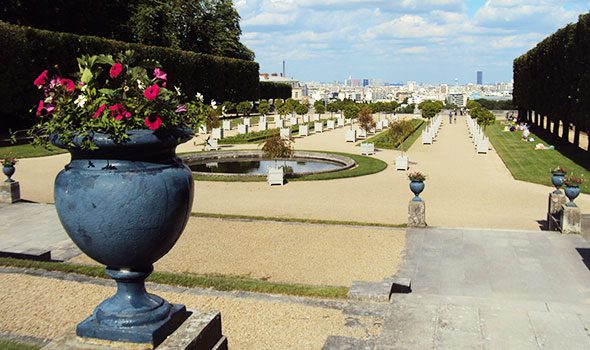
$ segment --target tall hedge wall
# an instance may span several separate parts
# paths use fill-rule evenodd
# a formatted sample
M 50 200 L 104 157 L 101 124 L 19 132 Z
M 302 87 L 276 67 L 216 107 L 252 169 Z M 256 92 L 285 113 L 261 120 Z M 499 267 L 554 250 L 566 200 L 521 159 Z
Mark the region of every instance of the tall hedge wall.
M 575 127 L 575 143 L 579 144 L 579 131 L 590 131 L 590 14 L 580 15 L 578 23 L 570 24 L 538 43 L 536 47 L 514 60 L 514 103 L 520 111 L 531 119 L 532 111 L 536 112 L 533 122 L 542 125 L 545 118 L 559 126 L 560 120 L 567 127 L 571 122 Z M 560 136 L 567 142 L 568 133 L 564 133 Z M 554 128 L 554 134 L 558 137 L 558 128 Z
M 83 54 L 115 53 L 129 49 L 135 50 L 139 57 L 157 59 L 167 73 L 171 84 L 181 87 L 187 95 L 192 96 L 199 92 L 204 95 L 206 100 L 213 99 L 217 101 L 231 100 L 236 101 L 257 99 L 259 95 L 259 79 L 258 75 L 259 65 L 255 62 L 214 56 L 165 48 L 126 43 L 102 38 L 47 31 L 13 25 L 0 21 L 0 83 L 0 130 L 27 126 L 33 117 L 29 111 L 40 96 L 32 82 L 40 72 L 57 64 L 64 75 L 77 71 L 77 64 L 75 58 Z
M 284 83 L 269 82 L 265 82 L 261 81 L 260 84 L 260 99 L 286 99 L 291 98 L 292 94 L 292 89 L 291 85 Z

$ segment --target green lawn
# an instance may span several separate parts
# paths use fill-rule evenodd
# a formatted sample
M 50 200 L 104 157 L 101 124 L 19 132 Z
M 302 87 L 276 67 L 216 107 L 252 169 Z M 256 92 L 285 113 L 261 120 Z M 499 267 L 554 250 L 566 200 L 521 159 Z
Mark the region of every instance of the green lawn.
M 0 339 L 0 349 L 5 350 L 36 350 L 41 348 L 41 346 L 10 340 Z
M 41 157 L 63 153 L 68 151 L 51 146 L 48 149 L 41 146 L 34 146 L 30 144 L 24 144 L 22 145 L 6 146 L 0 147 L 0 158 L 13 157 L 18 159 L 27 158 Z
M 403 140 L 389 140 L 387 136 L 388 129 L 385 130 L 365 140 L 363 143 L 367 142 L 374 143 L 376 148 L 385 149 L 400 149 L 400 145 L 402 145 L 404 150 L 407 150 L 421 134 L 421 130 L 425 127 L 426 123 L 421 119 L 412 119 L 411 121 L 414 125 L 414 130 L 403 138 Z
M 504 126 L 498 122 L 496 124 L 488 126 L 485 132 L 493 146 L 515 179 L 530 182 L 551 186 L 550 173 L 550 169 L 560 166 L 567 168 L 570 172 L 578 176 L 582 175 L 586 181 L 581 187 L 583 193 L 590 193 L 590 160 L 583 161 L 584 157 L 577 157 L 581 159 L 576 162 L 566 156 L 559 150 L 535 150 L 535 144 L 542 143 L 546 146 L 553 144 L 532 133 L 531 136 L 536 140 L 533 142 L 525 142 L 521 140 L 522 132 L 503 132 Z
M 404 151 L 408 151 L 412 146 L 417 139 L 421 136 L 422 132 L 426 127 L 428 123 L 424 122 L 420 124 L 420 125 L 411 135 L 404 140 L 399 148 L 399 149 L 403 149 Z

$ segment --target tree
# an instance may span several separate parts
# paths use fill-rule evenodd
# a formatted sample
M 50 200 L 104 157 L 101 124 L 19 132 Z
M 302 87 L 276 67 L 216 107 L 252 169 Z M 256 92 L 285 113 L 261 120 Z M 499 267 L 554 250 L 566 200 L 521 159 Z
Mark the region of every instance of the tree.
M 376 127 L 376 123 L 373 119 L 370 108 L 366 107 L 361 108 L 359 112 L 358 113 L 358 120 L 360 127 L 368 133 L 374 128 Z
M 259 103 L 258 109 L 259 113 L 265 116 L 270 112 L 270 104 L 265 100 L 261 100 Z
M 314 109 L 315 113 L 320 114 L 320 115 L 325 113 L 326 109 L 324 105 L 321 101 L 316 101 L 316 103 L 314 103 Z M 320 102 L 319 104 L 317 103 Z
M 330 103 L 329 103 L 326 108 L 326 110 L 332 114 L 339 111 L 341 107 L 341 102 L 339 101 L 335 101 Z
M 284 158 L 291 158 L 294 152 L 292 144 L 292 140 L 288 139 L 284 139 L 278 134 L 273 134 L 266 139 L 263 143 L 262 152 L 263 150 L 265 158 L 274 159 L 275 161 L 275 167 L 276 165 L 277 159 Z
M 309 112 L 309 107 L 307 105 L 303 104 L 298 104 L 300 105 L 296 106 L 295 111 L 298 115 L 303 115 Z
M 273 103 L 275 111 L 278 113 L 279 109 L 284 105 L 284 100 L 279 98 L 280 99 L 275 99 Z
M 353 104 L 346 104 L 342 109 L 344 117 L 352 119 L 357 117 L 361 109 L 356 103 L 351 103 Z M 363 108 L 368 110 L 370 115 L 371 111 L 368 106 L 363 107 Z
M 481 107 L 481 105 L 477 102 L 472 100 L 468 100 L 466 104 L 466 107 L 470 110 L 477 107 Z
M 290 98 L 285 101 L 285 105 L 287 109 L 287 112 L 292 114 L 294 113 L 296 108 L 299 104 L 299 102 L 291 98 Z
M 443 105 L 442 101 L 438 101 L 426 100 L 422 102 L 421 102 L 418 107 L 422 112 L 422 117 L 428 119 L 432 118 L 433 117 L 441 111 L 443 107 Z
M 471 116 L 477 120 L 477 123 L 485 129 L 488 125 L 490 125 L 495 122 L 495 118 L 494 114 L 484 107 L 478 106 L 470 110 L 470 112 Z
M 205 122 L 207 128 L 210 130 L 213 128 L 219 128 L 221 124 L 221 122 L 218 113 L 214 108 L 210 107 L 209 106 L 209 111 L 208 116 Z
M 250 116 L 249 115 L 252 109 L 252 104 L 248 101 L 239 102 L 236 108 L 238 115 L 246 116 Z
M 234 103 L 230 101 L 224 101 L 221 107 L 222 109 L 222 113 L 227 114 L 228 114 L 235 110 L 236 106 L 235 103 Z

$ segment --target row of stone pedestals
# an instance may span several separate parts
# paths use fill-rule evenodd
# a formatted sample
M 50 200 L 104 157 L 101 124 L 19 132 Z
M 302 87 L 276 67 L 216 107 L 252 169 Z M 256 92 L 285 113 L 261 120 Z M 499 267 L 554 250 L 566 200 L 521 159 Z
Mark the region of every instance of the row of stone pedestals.
M 567 197 L 560 191 L 558 192 L 553 192 L 549 194 L 548 203 L 547 221 L 548 225 L 548 229 L 552 231 L 557 230 L 561 231 L 564 234 L 581 234 L 581 225 L 582 217 L 581 210 L 575 204 L 571 205 L 567 205 Z

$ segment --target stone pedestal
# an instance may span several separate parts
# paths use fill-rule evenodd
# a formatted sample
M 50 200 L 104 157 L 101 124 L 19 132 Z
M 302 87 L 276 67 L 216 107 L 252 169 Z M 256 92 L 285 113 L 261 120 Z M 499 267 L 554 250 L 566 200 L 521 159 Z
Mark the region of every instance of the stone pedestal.
M 560 229 L 563 234 L 581 234 L 581 225 L 582 217 L 581 210 L 577 207 L 570 207 L 566 205 L 562 205 L 561 217 L 560 222 Z
M 561 216 L 562 205 L 566 204 L 567 200 L 566 196 L 562 193 L 557 194 L 550 192 L 548 199 L 548 208 L 547 217 L 548 229 L 552 231 L 560 229 L 559 221 Z
M 0 203 L 11 204 L 16 202 L 20 200 L 20 187 L 18 181 L 11 182 L 0 182 Z
M 425 201 L 409 201 L 408 218 L 408 227 L 423 227 L 427 226 L 425 218 Z
M 189 310 L 192 314 L 179 328 L 158 346 L 155 349 L 160 350 L 228 350 L 228 345 L 226 337 L 222 334 L 221 323 L 221 316 L 219 312 L 214 312 L 202 313 L 193 310 Z M 134 350 L 153 349 L 149 344 L 128 343 L 86 340 L 77 337 L 73 329 L 71 332 L 53 341 L 40 350 Z

